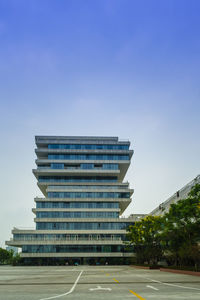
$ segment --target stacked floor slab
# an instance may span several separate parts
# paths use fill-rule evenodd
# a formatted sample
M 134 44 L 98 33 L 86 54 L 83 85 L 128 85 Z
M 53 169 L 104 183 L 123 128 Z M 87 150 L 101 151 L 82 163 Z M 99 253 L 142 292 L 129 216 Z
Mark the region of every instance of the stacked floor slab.
M 130 164 L 133 151 L 129 149 L 130 141 L 121 141 L 116 137 L 77 137 L 55 136 L 35 136 L 37 161 L 36 162 L 37 168 L 33 170 L 39 188 L 45 197 L 35 197 L 36 208 L 33 208 L 36 226 L 34 230 L 16 228 L 12 230 L 13 238 L 5 244 L 22 248 L 21 257 L 28 260 L 39 258 L 63 259 L 67 263 L 73 259 L 79 263 L 88 262 L 92 259 L 97 263 L 102 258 L 105 262 L 112 258 L 122 258 L 131 257 L 132 253 L 127 250 L 124 243 L 126 236 L 126 228 L 134 222 L 134 218 L 125 218 L 121 216 L 130 203 L 133 190 L 129 188 L 129 183 L 123 181 Z

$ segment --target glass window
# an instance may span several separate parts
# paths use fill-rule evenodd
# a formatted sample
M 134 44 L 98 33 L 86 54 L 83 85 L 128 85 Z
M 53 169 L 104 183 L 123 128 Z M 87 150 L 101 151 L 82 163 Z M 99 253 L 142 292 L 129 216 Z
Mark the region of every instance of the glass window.
M 46 200 L 43 202 L 36 202 L 36 208 L 119 208 L 119 202 L 54 202 L 46 201 Z
M 97 155 L 89 154 L 81 154 L 83 155 L 77 154 L 48 154 L 48 159 L 53 160 L 57 159 L 60 160 L 129 160 L 129 155 L 107 155 L 95 154 Z
M 51 166 L 52 169 L 64 169 L 64 164 L 58 163 L 52 163 Z
M 22 252 L 25 253 L 54 253 L 58 252 L 63 253 L 68 252 L 72 253 L 81 252 L 106 252 L 110 253 L 111 252 L 124 252 L 125 250 L 125 246 L 123 245 L 79 245 L 79 247 L 78 247 L 74 245 L 23 245 L 22 248 Z
M 81 164 L 81 169 L 93 169 L 94 168 L 94 164 Z
M 117 182 L 117 177 L 115 176 L 39 176 L 39 182 Z
M 101 144 L 49 144 L 48 147 L 48 149 L 75 149 L 80 150 L 78 149 L 88 150 L 92 149 L 94 150 L 98 149 L 101 150 L 105 149 L 106 150 L 128 150 L 129 148 L 129 144 L 125 145 L 115 144 L 117 145 L 107 144 L 109 145 Z
M 90 192 L 48 192 L 48 197 L 51 198 L 130 198 L 130 193 L 128 192 Z
M 62 212 L 37 212 L 36 214 L 36 218 L 117 218 L 119 217 L 119 213 L 117 212 L 64 212 L 60 211 Z
M 73 230 L 115 230 L 126 229 L 132 223 L 112 222 L 103 222 L 99 223 L 95 222 L 69 222 L 71 223 L 65 222 L 54 222 L 56 223 L 48 222 L 37 222 L 36 225 L 36 229 L 39 230 L 64 230 L 66 229 Z

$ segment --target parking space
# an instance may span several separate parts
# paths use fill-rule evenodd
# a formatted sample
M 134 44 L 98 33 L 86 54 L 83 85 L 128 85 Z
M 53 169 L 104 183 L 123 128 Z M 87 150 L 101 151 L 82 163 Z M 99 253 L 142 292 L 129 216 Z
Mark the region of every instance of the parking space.
M 22 267 L 0 266 L 0 300 L 36 300 L 65 299 L 82 300 L 86 299 L 90 300 L 109 299 L 109 300 L 118 299 L 200 299 L 200 278 L 195 276 L 177 274 L 162 272 L 158 270 L 142 270 L 127 266 L 80 266 L 74 267 L 70 266 L 46 267 Z

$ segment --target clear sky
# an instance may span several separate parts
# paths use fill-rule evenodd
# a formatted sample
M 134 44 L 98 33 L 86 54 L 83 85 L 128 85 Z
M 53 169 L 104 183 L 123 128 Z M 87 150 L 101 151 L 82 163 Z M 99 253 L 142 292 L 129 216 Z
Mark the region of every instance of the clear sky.
M 0 0 L 0 89 L 1 173 L 0 245 L 4 246 L 4 241 L 11 237 L 11 229 L 15 226 L 32 227 L 34 214 L 30 210 L 35 206 L 34 197 L 41 195 L 31 169 L 35 167 L 34 135 L 89 135 L 118 136 L 122 139 L 129 139 L 135 152 L 127 177 L 135 191 L 133 202 L 125 213 L 147 213 L 200 173 L 200 29 L 200 1 L 186 0 L 77 0 Z

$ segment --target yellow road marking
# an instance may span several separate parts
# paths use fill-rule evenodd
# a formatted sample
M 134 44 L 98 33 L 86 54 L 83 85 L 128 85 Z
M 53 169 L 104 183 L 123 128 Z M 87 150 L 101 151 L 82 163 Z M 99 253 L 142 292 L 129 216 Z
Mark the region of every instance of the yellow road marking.
M 146 299 L 142 297 L 136 293 L 131 290 L 128 291 L 130 292 L 134 295 L 141 300 L 145 300 Z
M 117 280 L 118 279 L 113 278 L 113 280 L 118 283 L 120 282 Z

